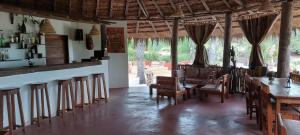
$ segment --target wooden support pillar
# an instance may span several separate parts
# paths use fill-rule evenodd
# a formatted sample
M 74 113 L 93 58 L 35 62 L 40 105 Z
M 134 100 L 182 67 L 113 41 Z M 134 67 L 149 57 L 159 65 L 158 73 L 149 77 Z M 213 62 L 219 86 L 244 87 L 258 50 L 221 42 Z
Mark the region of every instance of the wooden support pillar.
M 175 69 L 176 71 L 178 66 L 177 63 L 177 52 L 178 36 L 178 30 L 179 18 L 175 18 L 173 22 L 172 38 L 171 43 L 171 57 L 172 73 L 172 77 L 176 76 L 175 75 Z
M 107 38 L 106 25 L 105 24 L 101 24 L 101 50 L 105 50 L 106 47 L 107 49 Z
M 228 73 L 230 68 L 230 51 L 231 47 L 232 33 L 232 14 L 231 12 L 227 12 L 225 15 L 225 21 L 224 38 L 224 43 L 223 60 L 223 65 L 224 71 Z
M 289 76 L 290 68 L 290 45 L 292 29 L 293 15 L 293 1 L 291 0 L 289 0 L 285 2 L 282 2 L 281 22 L 280 34 L 279 45 L 278 63 L 277 70 L 277 77 L 287 77 Z

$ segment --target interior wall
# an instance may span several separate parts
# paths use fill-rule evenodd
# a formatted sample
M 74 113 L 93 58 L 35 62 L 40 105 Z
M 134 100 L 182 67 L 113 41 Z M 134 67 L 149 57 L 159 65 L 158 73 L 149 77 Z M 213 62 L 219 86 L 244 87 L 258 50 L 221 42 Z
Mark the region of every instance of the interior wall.
M 111 88 L 125 88 L 129 87 L 128 72 L 128 66 L 127 41 L 128 36 L 127 27 L 127 22 L 125 21 L 115 21 L 117 22 L 106 27 L 122 27 L 124 28 L 125 44 L 124 42 L 125 48 L 125 53 L 109 53 L 110 58 L 109 67 L 110 85 Z

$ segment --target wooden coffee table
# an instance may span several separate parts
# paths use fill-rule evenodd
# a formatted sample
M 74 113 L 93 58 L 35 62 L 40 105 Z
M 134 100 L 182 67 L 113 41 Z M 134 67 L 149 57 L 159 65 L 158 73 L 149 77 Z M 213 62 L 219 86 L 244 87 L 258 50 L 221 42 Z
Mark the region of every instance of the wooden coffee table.
M 197 84 L 192 84 L 188 83 L 184 85 L 181 83 L 180 86 L 181 88 L 185 88 L 187 95 L 188 98 L 191 98 L 191 92 L 192 90 L 194 95 L 195 95 L 195 91 L 194 88 L 198 87 L 196 88 L 201 87 Z M 153 95 L 153 89 L 156 89 L 157 88 L 157 84 L 150 84 L 149 89 L 149 94 L 152 95 Z

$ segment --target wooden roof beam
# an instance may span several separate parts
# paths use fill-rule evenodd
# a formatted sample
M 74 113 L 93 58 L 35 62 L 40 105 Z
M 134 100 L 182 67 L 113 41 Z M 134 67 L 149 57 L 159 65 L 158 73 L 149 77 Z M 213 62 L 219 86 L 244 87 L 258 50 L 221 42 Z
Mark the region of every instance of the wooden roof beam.
M 146 18 L 149 18 L 149 14 L 147 10 L 145 9 L 145 5 L 143 1 L 144 0 L 137 0 L 137 2 L 139 6 Z
M 72 0 L 69 0 L 68 7 L 69 8 L 68 11 L 69 9 L 68 13 L 69 17 L 71 15 L 71 11 L 72 5 L 71 7 L 72 3 Z
M 176 7 L 173 1 L 174 0 L 169 0 L 169 2 L 174 12 L 176 9 Z
M 113 10 L 113 0 L 110 0 L 109 2 L 108 15 L 111 19 L 112 18 Z
M 128 10 L 128 0 L 124 0 L 124 18 L 127 18 Z
M 184 3 L 187 7 L 189 11 L 192 15 L 193 17 L 195 15 L 192 9 L 187 1 L 188 0 L 183 0 Z
M 171 33 L 172 33 L 172 29 L 168 21 L 165 20 L 165 24 L 166 24 L 170 32 Z
M 152 28 L 155 34 L 157 34 L 156 28 L 155 27 L 152 21 L 148 21 Z
M 159 6 L 156 1 L 157 0 L 152 0 L 153 5 L 154 5 L 162 18 L 165 18 L 164 14 Z
M 229 4 L 228 0 L 222 0 L 225 5 L 230 9 L 232 9 L 231 5 Z
M 217 21 L 217 25 L 223 33 L 224 30 L 221 24 L 220 24 L 215 16 L 212 16 L 213 19 Z M 207 11 L 210 11 L 210 9 L 206 2 L 204 1 L 206 0 L 201 0 L 202 5 L 204 6 Z
M 97 18 L 98 15 L 99 4 L 99 0 L 96 0 L 96 4 L 95 13 L 94 13 Z

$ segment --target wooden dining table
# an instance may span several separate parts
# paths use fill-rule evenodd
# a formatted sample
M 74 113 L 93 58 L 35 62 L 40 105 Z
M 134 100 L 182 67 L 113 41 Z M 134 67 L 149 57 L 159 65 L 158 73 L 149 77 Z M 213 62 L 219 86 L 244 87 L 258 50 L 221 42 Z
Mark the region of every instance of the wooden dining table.
M 290 88 L 287 87 L 287 82 L 288 78 L 273 78 L 275 79 L 271 81 L 266 77 L 252 77 L 252 79 L 256 79 L 265 84 L 269 86 L 271 99 L 272 98 L 275 99 L 276 103 L 276 108 L 275 110 L 276 114 L 280 113 L 281 111 L 281 106 L 282 104 L 295 105 L 300 105 L 300 82 L 290 81 Z M 277 121 L 276 122 L 277 124 Z

